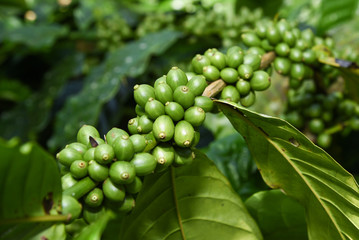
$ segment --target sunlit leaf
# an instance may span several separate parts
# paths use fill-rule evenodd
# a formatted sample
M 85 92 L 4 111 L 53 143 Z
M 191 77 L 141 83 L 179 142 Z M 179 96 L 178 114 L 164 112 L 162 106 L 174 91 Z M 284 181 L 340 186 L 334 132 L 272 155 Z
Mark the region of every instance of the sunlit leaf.
M 256 224 L 249 215 L 243 203 L 239 197 L 232 189 L 228 181 L 218 170 L 215 166 L 203 153 L 196 151 L 196 157 L 193 163 L 186 166 L 171 169 L 161 174 L 155 174 L 147 176 L 144 181 L 143 189 L 140 193 L 136 201 L 136 206 L 133 211 L 123 222 L 120 239 L 183 239 L 192 240 L 204 239 L 208 240 L 215 239 L 263 239 Z
M 305 213 L 303 206 L 284 194 L 279 190 L 272 190 L 268 191 L 257 192 L 244 202 L 252 216 L 256 221 L 262 232 L 264 239 L 269 240 L 287 239 L 296 240 L 303 240 L 308 239 L 306 228 Z
M 305 207 L 309 239 L 359 239 L 359 220 L 358 216 L 359 208 L 359 190 L 358 185 L 351 174 L 344 169 L 323 150 L 315 145 L 299 131 L 283 120 L 255 113 L 236 104 L 223 101 L 215 101 L 234 126 L 245 139 L 265 182 L 272 188 L 282 189 L 286 194 L 300 202 Z

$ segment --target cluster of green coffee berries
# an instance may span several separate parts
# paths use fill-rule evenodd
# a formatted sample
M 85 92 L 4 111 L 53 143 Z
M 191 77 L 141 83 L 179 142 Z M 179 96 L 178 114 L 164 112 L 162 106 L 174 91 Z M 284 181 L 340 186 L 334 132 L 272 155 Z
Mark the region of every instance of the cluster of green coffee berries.
M 81 216 L 87 223 L 91 223 L 104 213 L 106 207 L 118 212 L 126 212 L 131 210 L 134 206 L 134 195 L 140 191 L 142 184 L 141 176 L 145 173 L 153 171 L 156 163 L 152 156 L 148 156 L 143 153 L 135 154 L 135 144 L 130 138 L 127 132 L 118 128 L 113 128 L 106 134 L 105 139 L 100 138 L 99 132 L 93 126 L 87 125 L 83 125 L 78 132 L 77 137 L 77 141 L 68 145 L 62 150 L 56 156 L 62 168 L 63 175 L 61 179 L 63 192 L 63 199 L 62 204 L 63 210 L 63 214 L 71 214 L 71 220 L 75 220 Z
M 263 52 L 257 51 L 257 49 L 248 49 L 248 51 L 243 51 L 239 46 L 235 46 L 228 49 L 226 55 L 216 49 L 208 49 L 203 55 L 197 54 L 192 60 L 192 68 L 195 73 L 201 74 L 210 82 L 221 79 L 227 84 L 221 92 L 220 98 L 226 100 L 242 104 L 244 107 L 248 107 L 254 104 L 255 100 L 255 92 L 265 90 L 270 87 L 271 83 L 269 74 L 265 71 L 260 69 Z
M 160 30 L 160 29 L 169 28 L 174 28 L 175 15 L 170 13 L 154 12 L 156 13 L 147 14 L 139 24 L 135 31 L 135 33 L 138 37 L 142 37 L 150 33 L 156 32 Z
M 319 59 L 330 52 L 334 47 L 334 41 L 330 38 L 322 38 L 314 35 L 311 29 L 308 28 L 302 31 L 288 22 L 284 19 L 277 22 L 259 21 L 254 30 L 243 33 L 242 38 L 244 44 L 249 47 L 249 51 L 254 48 L 258 53 L 271 51 L 275 52 L 276 56 L 272 64 L 274 69 L 280 74 L 289 77 L 288 103 L 287 114 L 283 117 L 296 127 L 306 133 L 315 142 L 320 146 L 326 148 L 330 146 L 332 134 L 339 130 L 343 130 L 343 126 L 356 130 L 359 128 L 359 106 L 354 102 L 343 97 L 343 93 L 339 90 L 328 91 L 334 83 L 336 83 L 340 74 L 339 70 L 329 65 L 320 63 Z M 315 50 L 324 48 L 325 51 Z
M 131 29 L 127 22 L 120 16 L 120 15 L 116 14 L 103 18 L 96 22 L 96 36 L 98 40 L 98 47 L 103 50 L 113 50 L 123 45 L 125 41 L 129 40 L 133 34 Z

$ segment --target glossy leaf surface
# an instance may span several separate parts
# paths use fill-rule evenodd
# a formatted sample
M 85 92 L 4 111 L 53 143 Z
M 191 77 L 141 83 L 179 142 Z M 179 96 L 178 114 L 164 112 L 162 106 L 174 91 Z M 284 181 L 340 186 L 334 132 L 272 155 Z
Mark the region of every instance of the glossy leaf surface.
M 193 163 L 185 166 L 171 169 L 161 174 L 154 174 L 146 177 L 144 183 L 143 190 L 138 196 L 134 210 L 124 221 L 122 226 L 120 239 L 197 239 L 195 240 L 204 239 L 208 240 L 215 239 L 262 239 L 261 234 L 256 224 L 248 213 L 242 201 L 232 189 L 228 181 L 218 170 L 215 166 L 203 153 L 196 151 L 196 157 Z
M 215 101 L 233 125 L 246 140 L 252 155 L 266 183 L 272 188 L 282 189 L 286 194 L 300 202 L 305 208 L 309 239 L 359 239 L 359 234 L 359 190 L 358 185 L 351 174 L 344 169 L 323 150 L 314 144 L 299 131 L 283 120 L 256 113 L 246 109 L 236 104 L 223 101 Z

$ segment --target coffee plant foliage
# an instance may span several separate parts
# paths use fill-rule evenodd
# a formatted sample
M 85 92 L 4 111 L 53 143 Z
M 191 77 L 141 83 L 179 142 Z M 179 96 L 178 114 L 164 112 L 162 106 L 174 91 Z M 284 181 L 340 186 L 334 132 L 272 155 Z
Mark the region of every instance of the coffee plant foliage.
M 358 1 L 255 1 L 209 1 L 201 0 L 179 1 L 129 1 L 59 0 L 55 2 L 44 0 L 27 1 L 18 0 L 0 2 L 0 154 L 0 239 L 292 239 L 359 239 L 358 137 L 359 123 L 359 62 Z

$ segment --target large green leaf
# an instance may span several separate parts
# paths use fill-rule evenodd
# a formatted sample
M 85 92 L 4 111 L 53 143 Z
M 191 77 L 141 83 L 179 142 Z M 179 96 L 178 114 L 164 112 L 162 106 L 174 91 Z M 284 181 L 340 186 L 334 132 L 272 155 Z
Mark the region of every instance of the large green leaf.
M 146 35 L 144 38 L 127 44 L 122 48 L 109 54 L 104 62 L 93 70 L 86 80 L 83 88 L 81 92 L 67 101 L 64 108 L 59 112 L 56 118 L 55 128 L 55 132 L 49 142 L 50 147 L 54 148 L 62 146 L 74 140 L 79 127 L 85 123 L 93 125 L 97 122 L 101 109 L 102 105 L 114 97 L 118 91 L 125 76 L 137 76 L 144 72 L 151 55 L 156 54 L 161 54 L 177 40 L 181 36 L 180 32 L 168 30 L 164 30 L 160 32 Z
M 300 132 L 285 121 L 250 111 L 236 104 L 223 101 L 215 101 L 233 125 L 246 140 L 252 155 L 266 183 L 272 188 L 280 188 L 289 196 L 300 202 L 305 208 L 309 239 L 359 239 L 359 190 L 358 185 L 352 175 L 343 168 L 323 150 L 314 144 Z
M 67 34 L 68 30 L 67 27 L 53 24 L 54 25 L 44 24 L 39 24 L 37 25 L 25 25 L 8 31 L 4 40 L 7 41 L 20 44 L 24 44 L 28 47 L 38 49 L 47 47 L 51 47 L 54 43 L 56 39 Z
M 205 154 L 215 163 L 218 168 L 227 178 L 236 192 L 244 199 L 258 191 L 263 190 L 268 188 L 263 181 L 251 156 L 246 143 L 242 136 L 236 132 L 236 133 L 216 140 L 211 142 Z
M 302 205 L 284 194 L 279 190 L 271 190 L 265 191 L 257 192 L 245 201 L 245 204 L 248 210 L 259 226 L 262 232 L 264 239 L 269 240 L 287 239 L 296 240 L 303 240 L 308 239 L 306 228 L 305 215 L 305 211 Z
M 0 142 L 0 152 L 1 156 L 0 167 L 0 223 L 43 221 L 48 221 L 57 220 L 55 215 L 61 208 L 61 189 L 60 176 L 56 162 L 53 157 L 46 152 L 39 146 L 35 143 L 27 143 L 21 146 L 11 145 Z
M 193 163 L 186 166 L 176 168 L 172 168 L 162 174 L 155 174 L 147 176 L 144 181 L 143 189 L 138 196 L 134 210 L 128 217 L 124 219 L 120 239 L 187 239 L 204 240 L 219 239 L 262 239 L 261 234 L 256 224 L 248 213 L 243 203 L 239 197 L 232 189 L 228 181 L 218 170 L 212 162 L 203 153 L 196 151 L 196 157 Z
M 356 0 L 343 0 L 339 1 L 335 0 L 325 0 L 327 1 L 322 1 L 319 9 L 319 13 L 320 17 L 319 19 L 317 28 L 319 33 L 322 34 L 326 31 L 335 26 L 351 19 L 355 14 L 355 10 L 357 9 L 358 1 Z
M 36 222 L 27 222 L 25 223 L 0 225 L 0 239 L 3 240 L 34 240 L 45 239 L 58 240 L 62 240 L 66 239 L 65 226 L 64 224 L 53 224 L 53 222 L 44 222 L 40 223 Z

